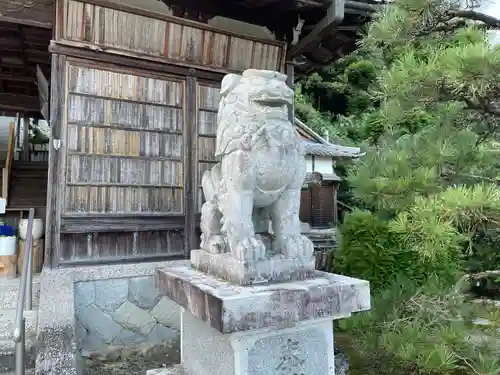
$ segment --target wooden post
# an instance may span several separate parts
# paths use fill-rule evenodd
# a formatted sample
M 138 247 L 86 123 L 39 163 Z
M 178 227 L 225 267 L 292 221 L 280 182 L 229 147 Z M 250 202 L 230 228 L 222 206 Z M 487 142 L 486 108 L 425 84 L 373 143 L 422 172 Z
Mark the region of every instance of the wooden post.
M 9 131 L 8 148 L 5 163 L 2 169 L 2 196 L 6 201 L 7 206 L 8 204 L 8 198 L 9 186 L 11 170 L 12 161 L 15 150 L 15 125 L 12 121 L 9 126 Z
M 333 183 L 333 221 L 334 225 L 338 225 L 338 212 L 337 195 L 337 191 L 339 186 L 338 183 L 334 182 Z
M 60 140 L 64 122 L 65 97 L 64 97 L 66 56 L 52 54 L 51 70 L 50 115 L 51 134 L 49 146 L 48 178 L 47 195 L 47 205 L 45 225 L 45 264 L 52 268 L 56 268 L 61 257 L 60 219 L 61 213 L 61 197 L 60 192 L 63 187 L 61 151 L 53 145 L 54 140 Z
M 20 150 L 22 146 L 21 143 L 21 117 L 19 113 L 18 112 L 16 119 L 16 149 Z M 15 155 L 17 156 L 16 161 L 18 157 L 19 159 L 19 155 Z
M 23 118 L 23 137 L 22 156 L 22 160 L 25 161 L 29 161 L 29 118 L 26 114 Z
M 195 216 L 196 204 L 196 195 L 198 187 L 196 185 L 196 164 L 198 160 L 197 155 L 197 120 L 196 103 L 197 81 L 195 77 L 187 77 L 185 87 L 185 105 L 185 119 L 186 129 L 184 132 L 184 142 L 185 150 L 191 150 L 185 153 L 183 162 L 184 162 L 185 214 L 184 238 L 185 256 L 188 258 L 196 240 L 195 238 L 196 220 Z
M 43 264 L 44 250 L 44 243 L 43 239 L 33 239 L 32 246 L 32 271 L 35 273 L 40 273 L 42 269 Z M 20 238 L 18 244 L 18 248 L 17 255 L 18 253 L 17 262 L 17 267 L 18 273 L 21 273 L 24 258 L 26 241 L 21 239 Z

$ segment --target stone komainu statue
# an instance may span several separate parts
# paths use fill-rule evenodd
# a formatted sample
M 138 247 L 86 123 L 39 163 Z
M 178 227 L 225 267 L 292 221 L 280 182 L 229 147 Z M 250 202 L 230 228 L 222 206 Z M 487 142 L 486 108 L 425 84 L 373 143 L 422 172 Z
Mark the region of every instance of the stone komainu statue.
M 216 147 L 216 155 L 222 160 L 202 176 L 202 185 L 206 201 L 202 208 L 201 233 L 201 249 L 212 254 L 230 252 L 235 259 L 249 264 L 267 260 L 271 257 L 290 258 L 307 261 L 311 259 L 313 252 L 313 243 L 301 234 L 299 216 L 300 196 L 306 172 L 303 144 L 288 117 L 288 106 L 293 104 L 294 92 L 286 84 L 286 75 L 272 71 L 248 69 L 241 75 L 232 74 L 226 75 L 221 84 Z M 275 236 L 271 246 L 266 247 L 260 235 L 269 231 L 269 219 Z

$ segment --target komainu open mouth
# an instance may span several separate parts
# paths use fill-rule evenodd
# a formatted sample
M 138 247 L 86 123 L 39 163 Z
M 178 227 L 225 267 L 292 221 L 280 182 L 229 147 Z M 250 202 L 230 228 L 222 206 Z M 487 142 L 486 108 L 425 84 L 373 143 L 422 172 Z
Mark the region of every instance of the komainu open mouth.
M 278 96 L 265 94 L 259 94 L 254 96 L 253 97 L 252 95 L 251 100 L 259 104 L 261 104 L 271 106 L 280 106 L 287 105 L 291 104 L 291 100 L 288 98 L 282 96 Z

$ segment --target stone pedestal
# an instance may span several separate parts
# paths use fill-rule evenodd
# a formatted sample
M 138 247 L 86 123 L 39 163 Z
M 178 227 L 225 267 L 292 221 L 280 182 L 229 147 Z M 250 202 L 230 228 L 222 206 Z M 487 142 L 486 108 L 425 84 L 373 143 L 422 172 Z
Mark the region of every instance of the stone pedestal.
M 167 296 L 183 307 L 182 320 L 181 365 L 168 369 L 150 371 L 147 375 L 289 375 L 335 375 L 334 355 L 333 320 L 349 316 L 354 312 L 364 311 L 370 308 L 369 282 L 338 275 L 316 272 L 311 279 L 250 286 L 232 284 L 186 266 L 157 270 L 156 285 Z
M 191 251 L 191 266 L 204 273 L 211 274 L 240 285 L 264 283 L 275 281 L 294 281 L 307 279 L 312 277 L 315 271 L 315 258 L 312 256 L 306 260 L 295 258 L 288 258 L 278 255 L 250 264 L 247 262 L 235 260 L 230 253 L 213 254 L 200 249 Z
M 216 157 L 220 157 L 220 162 L 204 172 L 201 180 L 205 201 L 201 210 L 201 249 L 191 251 L 191 266 L 173 267 L 157 271 L 156 285 L 165 295 L 183 307 L 181 334 L 181 364 L 175 368 L 150 371 L 150 375 L 335 375 L 333 321 L 370 308 L 369 282 L 315 271 L 314 245 L 302 232 L 299 217 L 301 189 L 304 183 L 307 168 L 302 141 L 289 120 L 289 107 L 293 106 L 294 92 L 286 85 L 287 77 L 279 72 L 249 69 L 241 75 L 227 74 L 221 83 L 217 120 Z M 273 233 L 268 233 L 271 220 Z

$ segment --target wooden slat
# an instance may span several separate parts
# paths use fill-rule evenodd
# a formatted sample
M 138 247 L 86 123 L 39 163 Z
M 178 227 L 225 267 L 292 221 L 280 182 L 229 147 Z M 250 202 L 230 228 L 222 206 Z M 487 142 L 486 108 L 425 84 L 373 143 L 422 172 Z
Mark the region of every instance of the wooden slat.
M 67 183 L 72 185 L 85 184 L 89 185 L 130 186 L 151 186 L 160 187 L 164 186 L 182 188 L 182 164 L 180 160 L 155 160 L 115 157 L 111 158 L 99 155 L 76 155 L 70 154 L 68 157 L 68 166 Z M 163 171 L 163 173 L 157 173 L 157 171 Z
M 131 8 L 124 11 L 122 7 L 116 7 L 110 4 L 94 5 L 95 1 L 83 2 L 72 0 L 64 0 L 64 10 L 58 27 L 60 31 L 57 42 L 76 47 L 93 46 L 101 51 L 187 66 L 197 66 L 203 69 L 223 72 L 240 71 L 250 68 L 276 70 L 282 71 L 284 67 L 285 44 L 281 42 L 244 37 L 218 30 L 201 23 L 190 22 L 174 17 L 165 16 L 155 13 L 145 13 Z
M 118 100 L 122 100 L 147 104 L 153 104 L 180 107 L 182 104 L 182 81 L 178 80 L 167 81 L 146 76 L 133 75 L 121 72 L 88 67 L 72 66 L 70 70 L 70 75 L 68 85 L 70 93 L 80 94 L 84 94 Z
M 119 232 L 165 231 L 166 230 L 182 230 L 184 227 L 184 215 L 174 216 L 170 215 L 144 216 L 135 216 L 117 215 L 113 216 L 95 215 L 84 215 L 86 216 L 61 217 L 61 233 L 76 233 Z
M 61 258 L 59 262 L 61 265 L 70 264 L 76 265 L 88 262 L 97 263 L 109 263 L 113 260 L 123 263 L 128 259 L 136 262 L 153 258 L 164 258 L 176 256 L 182 256 L 184 252 L 184 236 L 183 231 L 170 230 L 166 231 L 108 232 L 74 233 L 62 234 L 62 239 Z
M 182 143 L 180 134 L 173 134 L 143 131 L 138 131 L 113 127 L 108 128 L 97 126 L 81 126 L 68 124 L 68 148 L 70 152 L 78 152 L 99 155 L 120 156 L 132 158 L 165 158 L 175 160 L 181 159 L 182 151 Z

